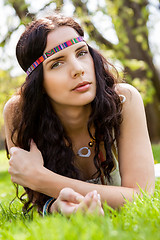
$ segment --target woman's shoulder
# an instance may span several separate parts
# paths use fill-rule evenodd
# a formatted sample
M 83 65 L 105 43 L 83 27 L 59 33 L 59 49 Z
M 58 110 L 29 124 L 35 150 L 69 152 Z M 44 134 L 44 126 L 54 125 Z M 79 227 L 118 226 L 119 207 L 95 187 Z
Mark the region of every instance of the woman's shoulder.
M 146 125 L 145 109 L 144 108 L 143 100 L 140 93 L 139 92 L 136 88 L 131 85 L 125 83 L 121 83 L 116 86 L 116 91 L 118 95 L 124 95 L 126 99 L 122 106 L 122 116 L 123 120 L 121 126 L 121 131 L 122 133 L 122 129 L 127 129 L 128 134 L 129 134 L 131 127 L 132 129 L 137 128 L 137 130 L 140 125 Z
M 116 93 L 121 96 L 124 96 L 125 100 L 125 102 L 124 100 L 126 106 L 129 105 L 133 105 L 138 102 L 144 103 L 143 102 L 141 95 L 137 89 L 131 85 L 126 83 L 118 83 L 117 85 L 116 83 L 115 89 Z
M 16 96 L 11 97 L 6 103 L 3 110 L 4 123 L 5 129 L 5 135 L 8 149 L 9 149 L 14 146 L 13 141 L 12 142 L 11 138 L 14 128 L 16 122 L 20 121 L 19 115 L 20 117 L 19 111 L 20 113 L 19 109 L 20 97 L 19 95 L 14 95 Z
M 6 103 L 4 107 L 3 112 L 4 119 L 8 119 L 8 120 L 12 118 L 13 115 L 15 115 L 15 111 L 16 113 L 19 108 L 20 99 L 20 95 L 15 95 L 11 97 Z

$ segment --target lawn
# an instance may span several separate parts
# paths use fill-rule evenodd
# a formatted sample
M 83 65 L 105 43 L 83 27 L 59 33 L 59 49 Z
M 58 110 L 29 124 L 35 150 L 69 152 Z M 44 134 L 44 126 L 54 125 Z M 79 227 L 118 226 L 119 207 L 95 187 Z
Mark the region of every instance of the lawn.
M 79 213 L 69 218 L 64 217 L 59 214 L 43 218 L 39 216 L 35 211 L 31 214 L 27 216 L 23 215 L 21 210 L 22 204 L 17 200 L 9 208 L 9 204 L 15 195 L 15 189 L 10 180 L 10 177 L 7 171 L 8 165 L 4 151 L 0 151 L 0 239 L 5 240 L 34 240 L 32 239 L 45 240 L 51 239 L 60 240 L 73 240 L 77 239 L 88 240 L 92 239 L 98 240 L 105 239 L 122 240 L 143 239 L 147 240 L 154 239 L 160 239 L 160 233 L 159 229 L 160 225 L 160 179 L 156 179 L 156 188 L 154 196 L 150 197 L 148 195 L 144 194 L 143 198 L 138 198 L 132 202 L 128 202 L 119 211 L 111 209 L 106 204 L 104 208 L 105 212 L 105 217 L 96 216 L 96 214 L 92 215 L 84 216 Z M 160 145 L 154 145 L 153 147 L 154 157 L 156 162 L 160 162 Z

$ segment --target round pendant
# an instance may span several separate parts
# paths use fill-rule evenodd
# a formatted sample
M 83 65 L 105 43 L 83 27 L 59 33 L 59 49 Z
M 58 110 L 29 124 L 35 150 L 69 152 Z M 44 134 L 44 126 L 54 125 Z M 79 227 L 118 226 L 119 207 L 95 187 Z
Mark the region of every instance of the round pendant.
M 79 149 L 77 153 L 78 156 L 83 157 L 89 157 L 91 154 L 91 150 L 87 147 L 83 147 Z M 87 151 L 86 155 L 85 153 L 84 155 L 82 152 L 85 148 Z

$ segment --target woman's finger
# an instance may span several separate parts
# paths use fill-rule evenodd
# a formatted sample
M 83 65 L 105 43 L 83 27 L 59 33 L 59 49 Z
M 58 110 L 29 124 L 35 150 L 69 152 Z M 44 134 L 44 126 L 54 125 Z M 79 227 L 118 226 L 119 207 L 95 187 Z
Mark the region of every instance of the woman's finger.
M 10 156 L 11 156 L 17 152 L 20 148 L 16 147 L 11 147 L 9 150 L 9 152 Z
M 63 188 L 60 192 L 59 196 L 62 202 L 63 201 L 67 201 L 73 203 L 80 203 L 84 198 L 82 195 L 74 191 L 73 189 L 69 188 Z
M 98 195 L 96 191 L 94 191 L 93 194 L 92 200 L 90 205 L 88 209 L 88 212 L 92 213 L 93 212 L 97 210 L 98 212 L 98 210 L 101 206 L 100 207 L 100 202 L 98 198 Z
M 95 193 L 93 197 L 93 200 L 88 210 L 89 213 L 91 213 L 95 212 L 100 215 L 104 216 L 104 212 L 102 206 L 100 198 L 100 195 Z
M 81 201 L 79 205 L 76 206 L 76 211 L 80 211 L 79 210 L 83 212 L 87 212 L 87 211 L 90 206 L 90 205 L 92 202 L 93 197 L 94 193 L 92 192 L 90 192 L 87 194 L 86 195 L 83 200 L 84 201 Z
M 62 201 L 61 201 L 59 205 L 59 208 L 58 209 L 60 213 L 66 216 L 70 216 L 71 214 L 75 213 L 75 210 L 76 204 L 68 202 Z
M 80 203 L 78 209 L 76 210 L 82 210 L 84 212 L 92 213 L 97 212 L 99 214 L 104 216 L 104 212 L 101 204 L 100 196 L 95 189 L 94 191 L 87 194 L 84 199 L 82 203 Z

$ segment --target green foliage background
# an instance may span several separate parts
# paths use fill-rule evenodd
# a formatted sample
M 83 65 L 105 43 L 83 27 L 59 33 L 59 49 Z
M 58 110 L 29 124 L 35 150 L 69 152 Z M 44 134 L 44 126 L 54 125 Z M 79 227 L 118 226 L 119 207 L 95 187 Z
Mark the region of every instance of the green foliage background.
M 16 92 L 23 82 L 24 80 L 24 76 L 12 77 L 10 75 L 8 71 L 0 70 L 0 130 L 3 124 L 3 109 L 5 104 L 13 94 L 16 94 Z

